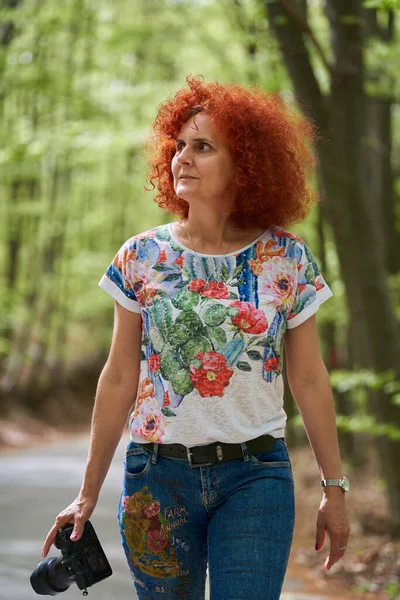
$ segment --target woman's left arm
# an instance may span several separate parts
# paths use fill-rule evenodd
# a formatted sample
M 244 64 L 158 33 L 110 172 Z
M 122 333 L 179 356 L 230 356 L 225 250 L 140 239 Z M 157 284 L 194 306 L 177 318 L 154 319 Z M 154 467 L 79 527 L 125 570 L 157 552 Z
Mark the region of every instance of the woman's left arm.
M 321 474 L 321 479 L 338 479 L 343 476 L 337 435 L 334 406 L 329 376 L 320 353 L 316 325 L 316 316 L 314 315 L 300 325 L 292 329 L 288 329 L 285 336 L 286 366 L 289 385 L 301 415 L 308 438 Z M 330 553 L 324 564 L 327 570 L 344 555 L 340 548 L 347 545 L 350 529 L 345 506 L 345 493 L 340 486 L 330 486 L 324 488 L 322 501 L 318 512 L 315 550 L 319 550 L 323 548 L 327 531 L 330 539 Z

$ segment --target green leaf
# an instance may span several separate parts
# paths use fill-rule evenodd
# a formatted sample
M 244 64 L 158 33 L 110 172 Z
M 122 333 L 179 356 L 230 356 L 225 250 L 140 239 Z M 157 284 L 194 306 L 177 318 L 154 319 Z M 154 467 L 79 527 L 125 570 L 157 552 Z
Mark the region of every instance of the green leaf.
M 266 348 L 271 346 L 270 342 L 269 342 L 267 338 L 256 343 L 255 345 L 258 346 L 266 347 Z
M 162 280 L 165 282 L 173 281 L 180 278 L 182 276 L 179 274 L 171 274 L 167 276 Z
M 238 276 L 242 271 L 243 269 L 243 265 L 239 265 L 234 269 L 233 274 L 233 276 L 234 278 Z
M 221 270 L 221 278 L 224 282 L 225 281 L 227 280 L 229 276 L 229 272 L 225 264 L 223 262 Z
M 236 364 L 238 368 L 242 371 L 244 371 L 248 372 L 252 370 L 252 368 L 250 364 L 244 361 L 238 361 Z
M 182 288 L 187 286 L 190 282 L 188 281 L 183 281 L 178 283 L 174 286 L 177 288 Z
M 260 352 L 259 352 L 255 350 L 249 350 L 248 352 L 247 350 L 247 354 L 251 360 L 263 360 L 263 357 Z
M 176 414 L 171 410 L 167 407 L 162 407 L 161 411 L 164 416 L 169 417 L 176 416 Z
M 152 266 L 153 271 L 154 270 L 159 271 L 169 271 L 171 270 L 171 266 L 166 266 L 166 265 L 162 263 L 158 263 Z

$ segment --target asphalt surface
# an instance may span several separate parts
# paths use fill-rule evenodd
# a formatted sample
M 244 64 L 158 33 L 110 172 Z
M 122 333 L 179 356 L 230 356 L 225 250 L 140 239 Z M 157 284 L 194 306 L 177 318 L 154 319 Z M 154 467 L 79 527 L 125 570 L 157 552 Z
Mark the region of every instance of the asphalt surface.
M 55 515 L 75 498 L 80 486 L 85 464 L 88 442 L 86 435 L 61 443 L 41 448 L 13 451 L 0 454 L 0 600 L 34 600 L 39 597 L 30 587 L 30 574 L 41 560 L 41 550 L 44 539 L 54 520 Z M 121 485 L 123 455 L 128 439 L 123 438 L 118 448 L 101 493 L 100 499 L 91 520 L 113 570 L 113 575 L 89 589 L 89 599 L 102 600 L 136 600 L 136 596 L 122 549 L 116 517 Z M 281 600 L 324 600 L 319 596 L 311 596 L 301 593 L 301 582 L 286 580 Z M 66 592 L 58 595 L 66 600 L 82 600 L 82 593 L 74 583 Z M 53 546 L 48 556 L 60 556 L 58 551 Z

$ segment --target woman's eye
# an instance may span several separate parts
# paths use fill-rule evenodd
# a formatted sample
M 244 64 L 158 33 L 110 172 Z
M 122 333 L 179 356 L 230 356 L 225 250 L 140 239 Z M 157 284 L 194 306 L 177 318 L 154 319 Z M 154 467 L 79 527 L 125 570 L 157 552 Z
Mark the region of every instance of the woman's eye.
M 200 142 L 197 146 L 198 149 L 202 151 L 205 150 L 209 150 L 211 147 L 208 143 L 202 142 Z M 186 145 L 182 142 L 180 142 L 176 144 L 176 151 L 178 152 L 182 151 L 185 146 Z

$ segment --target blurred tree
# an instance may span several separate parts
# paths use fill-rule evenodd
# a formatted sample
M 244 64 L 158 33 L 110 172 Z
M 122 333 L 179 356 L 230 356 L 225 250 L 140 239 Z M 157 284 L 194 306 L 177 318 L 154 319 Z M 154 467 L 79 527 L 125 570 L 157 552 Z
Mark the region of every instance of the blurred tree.
M 331 40 L 331 60 L 326 54 L 309 23 L 306 0 L 264 0 L 264 6 L 272 29 L 277 39 L 297 96 L 305 113 L 315 120 L 323 134 L 330 137 L 329 144 L 322 140 L 319 146 L 321 172 L 326 193 L 325 214 L 333 230 L 343 280 L 346 288 L 352 336 L 351 352 L 356 366 L 374 369 L 378 374 L 391 370 L 400 378 L 398 327 L 393 308 L 388 282 L 388 272 L 398 268 L 398 256 L 391 257 L 398 238 L 394 208 L 393 179 L 388 163 L 390 159 L 390 121 L 386 103 L 383 110 L 379 100 L 371 98 L 367 88 L 368 78 L 364 55 L 371 36 L 379 34 L 381 43 L 393 39 L 393 14 L 389 11 L 385 29 L 378 25 L 378 8 L 364 8 L 362 0 L 327 0 L 325 5 Z M 390 502 L 393 534 L 400 535 L 400 471 L 396 468 L 400 449 L 400 442 L 381 435 L 376 438 L 381 465 Z M 400 409 L 383 390 L 370 391 L 370 410 L 379 423 L 392 423 L 400 426 Z M 310 45 L 316 49 L 320 70 L 323 66 L 328 83 L 326 92 L 322 89 L 310 51 Z M 383 173 L 390 178 L 386 186 L 381 187 Z M 382 75 L 382 69 L 373 73 L 376 78 Z M 390 186 L 388 197 L 381 197 Z M 376 117 L 370 122 L 371 114 Z

